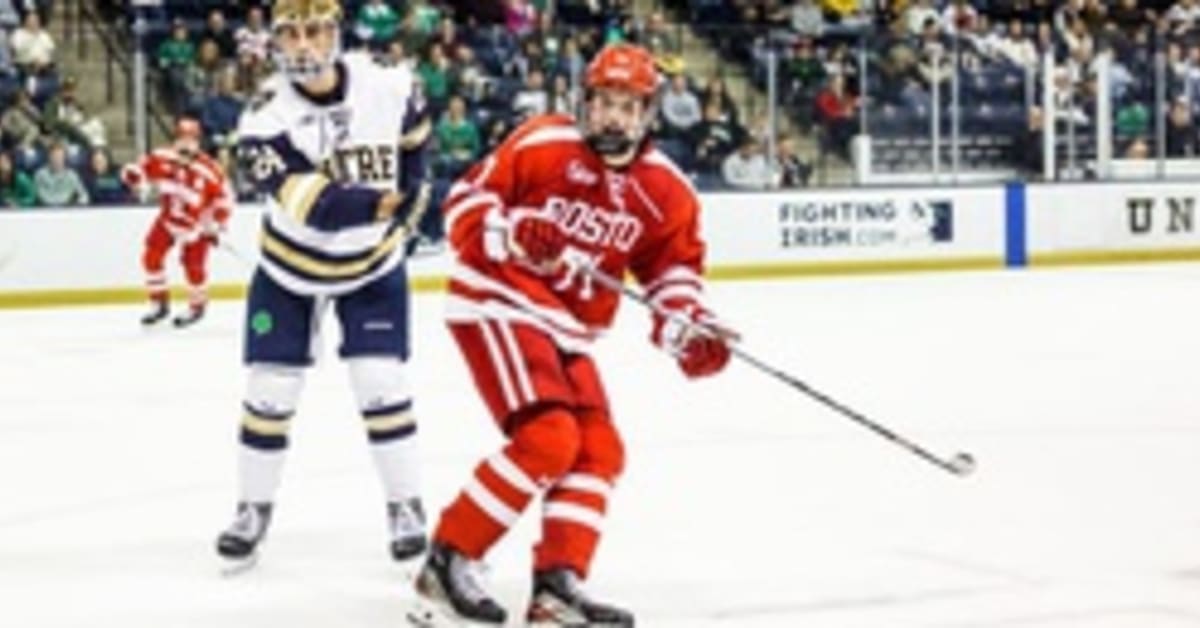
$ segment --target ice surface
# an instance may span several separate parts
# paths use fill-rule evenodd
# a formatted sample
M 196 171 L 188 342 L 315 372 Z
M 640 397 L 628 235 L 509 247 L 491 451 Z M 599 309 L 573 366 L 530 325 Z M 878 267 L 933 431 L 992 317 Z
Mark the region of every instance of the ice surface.
M 596 593 L 629 604 L 649 627 L 1200 627 L 1200 265 L 982 273 L 716 284 L 713 303 L 745 333 L 747 349 L 941 454 L 968 449 L 980 462 L 976 475 L 965 481 L 938 470 L 740 363 L 712 381 L 691 384 L 645 342 L 646 316 L 631 302 L 597 352 L 631 459 L 614 501 L 591 585 Z M 258 570 L 233 579 L 219 578 L 212 541 L 232 512 L 241 388 L 239 304 L 220 303 L 199 329 L 145 332 L 137 328 L 138 307 L 0 312 L 0 626 L 240 627 L 401 626 L 409 590 L 386 556 L 384 506 L 343 368 L 332 356 L 336 337 L 326 338 L 326 360 L 308 375 L 271 537 Z M 477 459 L 500 444 L 440 319 L 441 295 L 416 298 L 414 370 L 428 504 L 435 512 L 448 502 Z M 528 517 L 489 557 L 493 585 L 514 612 L 524 607 L 534 518 Z

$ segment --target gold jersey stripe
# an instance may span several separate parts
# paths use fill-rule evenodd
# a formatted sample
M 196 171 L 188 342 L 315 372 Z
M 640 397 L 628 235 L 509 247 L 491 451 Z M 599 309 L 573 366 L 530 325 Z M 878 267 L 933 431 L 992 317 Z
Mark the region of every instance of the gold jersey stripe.
M 301 223 L 305 223 L 319 194 L 329 185 L 330 180 L 325 175 L 318 173 L 308 173 L 306 174 L 289 176 L 281 187 L 278 196 L 280 202 L 285 211 Z
M 377 261 L 391 254 L 405 238 L 408 232 L 404 229 L 397 229 L 391 235 L 381 242 L 366 256 L 358 260 L 347 262 L 330 262 L 316 259 L 297 250 L 285 242 L 274 237 L 264 231 L 261 240 L 263 249 L 292 268 L 313 276 L 325 279 L 352 279 L 362 275 Z

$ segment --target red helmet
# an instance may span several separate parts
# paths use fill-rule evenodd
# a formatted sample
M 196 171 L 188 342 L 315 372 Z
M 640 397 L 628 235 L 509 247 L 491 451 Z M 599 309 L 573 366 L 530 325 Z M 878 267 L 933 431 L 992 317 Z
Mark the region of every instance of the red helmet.
M 625 43 L 616 43 L 603 48 L 587 67 L 585 79 L 585 88 L 590 89 L 605 87 L 629 90 L 647 98 L 653 96 L 659 84 L 659 76 L 653 56 L 645 49 L 636 45 Z

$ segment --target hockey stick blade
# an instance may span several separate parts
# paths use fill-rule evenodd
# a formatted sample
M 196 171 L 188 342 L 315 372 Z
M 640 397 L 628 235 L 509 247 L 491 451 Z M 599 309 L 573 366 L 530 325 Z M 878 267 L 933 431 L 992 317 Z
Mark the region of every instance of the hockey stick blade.
M 794 376 L 765 362 L 734 344 L 736 339 L 727 338 L 731 354 L 752 367 L 781 381 L 840 414 L 934 465 L 958 477 L 965 477 L 972 474 L 976 467 L 975 459 L 970 453 L 960 452 L 947 459 L 934 454 L 919 444 L 897 433 L 820 391 Z M 626 285 L 623 281 L 605 273 L 594 266 L 588 266 L 583 270 L 592 280 L 637 302 L 659 315 L 668 318 L 678 318 L 676 314 L 651 301 L 639 291 Z M 688 320 L 679 320 L 686 325 L 698 326 L 695 322 Z M 726 337 L 717 330 L 705 328 L 708 332 Z

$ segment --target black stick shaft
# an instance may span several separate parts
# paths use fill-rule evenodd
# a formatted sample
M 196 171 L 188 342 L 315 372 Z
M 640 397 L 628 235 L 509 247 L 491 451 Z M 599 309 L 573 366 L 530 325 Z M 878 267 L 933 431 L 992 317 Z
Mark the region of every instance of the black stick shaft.
M 934 465 L 956 475 L 964 475 L 967 471 L 932 453 L 912 440 L 908 439 L 807 384 L 803 381 L 767 363 L 731 343 L 730 348 L 732 354 L 751 366 L 789 385 L 829 408 L 850 419 Z M 621 281 L 595 268 L 586 270 L 593 280 L 608 288 L 615 290 L 645 306 L 661 316 L 670 317 L 675 315 L 649 300 L 645 295 Z

